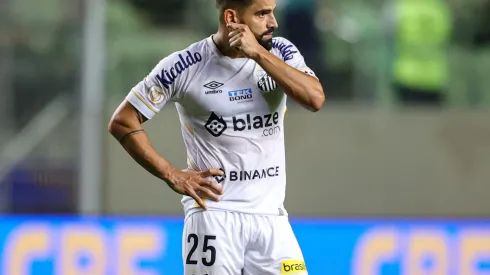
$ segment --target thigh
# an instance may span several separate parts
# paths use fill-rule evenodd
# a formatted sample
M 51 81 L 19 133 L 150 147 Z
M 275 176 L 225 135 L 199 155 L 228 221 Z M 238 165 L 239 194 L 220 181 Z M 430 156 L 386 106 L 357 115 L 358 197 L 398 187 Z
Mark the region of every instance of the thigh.
M 257 234 L 257 239 L 250 245 L 245 254 L 245 262 L 244 275 L 256 275 L 254 274 L 269 275 L 295 274 L 308 275 L 302 252 L 287 217 L 283 216 L 277 217 L 269 217 L 262 219 L 258 219 L 256 227 L 261 229 Z
M 243 267 L 243 244 L 238 237 L 239 231 L 237 229 L 240 225 L 236 218 L 230 213 L 218 211 L 201 211 L 193 214 L 186 219 L 184 226 L 182 245 L 182 254 L 184 265 L 184 275 L 203 275 L 207 274 L 220 275 L 241 275 L 241 271 Z

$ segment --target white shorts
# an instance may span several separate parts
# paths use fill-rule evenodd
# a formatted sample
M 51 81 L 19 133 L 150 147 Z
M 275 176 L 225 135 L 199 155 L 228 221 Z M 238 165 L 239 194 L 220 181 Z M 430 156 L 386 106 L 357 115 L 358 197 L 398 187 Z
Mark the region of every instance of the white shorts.
M 183 236 L 183 249 L 184 275 L 257 275 L 308 274 L 306 268 L 301 250 L 292 229 L 287 216 L 266 216 L 220 211 L 200 211 L 192 214 L 185 220 Z

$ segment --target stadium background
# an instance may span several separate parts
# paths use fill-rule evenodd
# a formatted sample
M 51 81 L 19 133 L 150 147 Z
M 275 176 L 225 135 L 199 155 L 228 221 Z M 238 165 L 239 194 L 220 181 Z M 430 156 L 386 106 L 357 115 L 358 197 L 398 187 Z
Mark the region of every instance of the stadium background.
M 450 0 L 438 2 L 438 11 L 446 11 L 450 20 L 433 28 L 426 21 L 409 33 L 423 46 L 441 31 L 437 46 L 447 67 L 447 79 L 441 85 L 445 99 L 437 104 L 420 101 L 414 104 L 398 99 L 391 68 L 398 54 L 392 49 L 399 30 L 393 19 L 395 0 L 278 0 L 279 35 L 284 35 L 296 44 L 324 84 L 327 100 L 323 110 L 313 115 L 292 104 L 288 112 L 285 129 L 288 163 L 288 193 L 286 205 L 311 274 L 402 275 L 434 274 L 463 275 L 490 274 L 490 0 Z M 134 163 L 106 130 L 111 113 L 129 90 L 163 57 L 211 34 L 216 28 L 214 0 L 134 0 L 130 1 L 74 0 L 0 0 L 0 210 L 0 275 L 49 274 L 181 274 L 181 241 L 182 213 L 179 196 Z M 178 166 L 185 167 L 185 154 L 175 109 L 170 105 L 146 126 L 156 149 Z M 404 0 L 415 4 L 415 14 L 425 12 L 425 7 L 436 0 Z

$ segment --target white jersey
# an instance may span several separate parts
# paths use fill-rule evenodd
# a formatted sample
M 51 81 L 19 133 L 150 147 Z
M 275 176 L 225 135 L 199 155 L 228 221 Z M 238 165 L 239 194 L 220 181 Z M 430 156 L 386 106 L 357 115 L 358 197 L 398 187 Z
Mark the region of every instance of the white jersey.
M 222 169 L 226 175 L 213 178 L 224 190 L 220 202 L 206 201 L 209 210 L 219 210 L 268 215 L 288 215 L 283 205 L 285 197 L 286 181 L 286 172 L 284 134 L 284 119 L 286 111 L 286 96 L 277 85 L 254 60 L 246 58 L 233 59 L 222 55 L 214 43 L 211 36 L 190 46 L 185 50 L 176 52 L 163 59 L 146 78 L 136 85 L 127 96 L 127 100 L 148 119 L 153 118 L 168 101 L 174 102 L 180 118 L 183 137 L 187 151 L 188 168 L 198 171 L 202 171 L 212 168 Z M 283 38 L 274 38 L 271 52 L 291 66 L 314 76 L 296 47 L 289 41 Z M 182 202 L 186 215 L 202 210 L 191 197 L 184 196 Z

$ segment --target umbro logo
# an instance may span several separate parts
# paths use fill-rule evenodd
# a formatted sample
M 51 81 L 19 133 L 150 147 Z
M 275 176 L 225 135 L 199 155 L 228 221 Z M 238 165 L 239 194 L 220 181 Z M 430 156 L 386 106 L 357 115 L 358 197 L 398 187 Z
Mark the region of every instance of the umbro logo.
M 214 81 L 208 83 L 202 86 L 206 87 L 204 88 L 212 89 L 216 89 L 224 85 L 224 84 Z
M 217 88 L 219 88 L 225 84 L 219 82 L 213 81 L 210 82 L 202 86 L 204 86 L 204 87 L 212 90 L 205 91 L 205 93 L 206 95 L 211 94 L 219 94 L 223 92 L 222 90 L 217 90 Z

